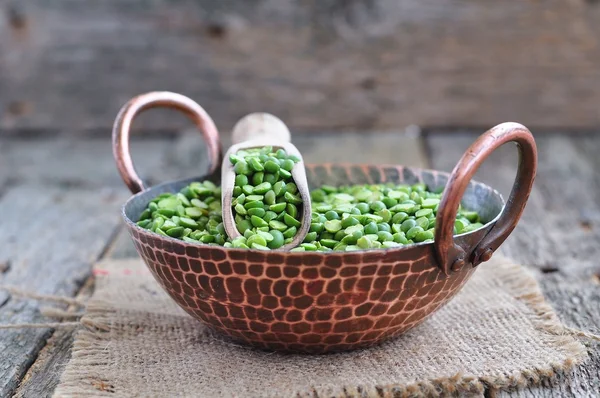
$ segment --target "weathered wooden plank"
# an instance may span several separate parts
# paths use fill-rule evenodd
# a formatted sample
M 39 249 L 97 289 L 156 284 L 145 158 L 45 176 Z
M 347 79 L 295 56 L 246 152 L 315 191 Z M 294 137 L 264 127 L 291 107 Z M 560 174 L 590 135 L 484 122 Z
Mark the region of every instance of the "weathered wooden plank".
M 42 294 L 74 295 L 88 276 L 93 262 L 100 256 L 119 225 L 118 208 L 124 198 L 120 194 L 103 200 L 94 190 L 66 190 L 52 186 L 22 185 L 10 189 L 0 200 L 3 216 L 0 222 L 0 253 L 11 265 L 10 269 L 0 277 L 0 284 L 15 286 Z M 7 396 L 12 393 L 52 332 L 46 329 L 0 330 L 0 396 Z M 21 300 L 6 300 L 4 291 L 0 296 L 0 301 L 7 301 L 0 309 L 0 324 L 18 324 L 44 321 L 38 310 L 39 304 Z
M 64 329 L 57 329 L 48 340 L 47 343 L 39 353 L 35 361 L 26 373 L 14 395 L 16 398 L 39 397 L 50 397 L 58 383 L 61 375 L 70 359 L 71 353 L 71 349 L 76 329 L 70 328 Z M 77 296 L 78 299 L 84 300 L 90 297 L 93 291 L 94 280 L 91 276 L 81 289 Z M 77 312 L 81 308 L 72 308 Z
M 595 1 L 499 1 L 371 0 L 367 1 L 321 0 L 317 1 L 243 0 L 214 1 L 208 0 L 105 1 L 88 3 L 72 0 L 10 0 L 2 8 L 8 18 L 0 18 L 0 128 L 108 129 L 119 107 L 131 96 L 150 90 L 165 89 L 188 94 L 205 106 L 222 130 L 229 130 L 238 118 L 249 112 L 266 110 L 282 117 L 295 129 L 398 128 L 411 124 L 456 126 L 492 124 L 510 119 L 537 126 L 594 128 L 600 121 L 596 106 L 600 101 L 600 47 L 596 38 L 600 37 L 600 10 Z M 160 113 L 138 124 L 147 128 L 180 128 L 183 120 Z
M 538 175 L 527 208 L 519 225 L 502 247 L 502 252 L 535 270 L 545 296 L 564 322 L 569 326 L 597 334 L 600 330 L 600 293 L 597 276 L 600 272 L 600 184 L 599 167 L 600 135 L 584 136 L 536 136 L 539 153 Z M 589 342 L 590 360 L 570 373 L 540 386 L 518 391 L 500 394 L 500 396 L 539 397 L 570 396 L 596 396 L 600 390 L 600 343 Z M 488 183 L 507 195 L 515 175 L 517 158 L 515 147 L 504 146 L 490 157 L 480 170 L 477 179 Z M 431 134 L 427 140 L 433 167 L 450 171 L 457 160 L 476 136 L 465 134 L 451 136 Z
M 13 140 L 0 140 L 3 160 L 12 167 L 0 171 L 11 178 L 14 183 L 0 199 L 0 207 L 5 213 L 0 221 L 0 262 L 7 268 L 0 276 L 0 284 L 14 285 L 26 290 L 49 294 L 72 295 L 79 290 L 83 281 L 89 277 L 91 266 L 105 251 L 121 224 L 119 208 L 129 195 L 117 174 L 110 149 L 110 137 L 101 140 L 59 139 L 33 141 Z M 61 374 L 55 365 L 57 361 L 65 362 L 69 358 L 71 335 L 66 331 L 53 332 L 46 329 L 0 330 L 0 396 L 7 396 L 15 389 L 31 365 L 36 361 L 29 376 L 34 380 L 22 389 L 24 396 L 40 396 L 36 393 L 46 388 L 49 395 Z M 132 150 L 137 163 L 145 176 L 157 177 L 172 170 L 167 156 L 173 146 L 173 140 L 135 140 Z M 39 314 L 39 303 L 10 299 L 6 292 L 0 291 L 0 323 L 7 324 L 39 322 L 48 321 Z M 37 357 L 44 346 L 45 350 Z

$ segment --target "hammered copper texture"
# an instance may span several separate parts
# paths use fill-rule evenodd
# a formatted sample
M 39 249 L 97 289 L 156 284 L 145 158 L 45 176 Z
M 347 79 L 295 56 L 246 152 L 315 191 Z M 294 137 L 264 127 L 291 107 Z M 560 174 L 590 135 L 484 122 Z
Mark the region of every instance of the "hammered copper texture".
M 178 190 L 193 179 L 153 187 L 133 197 L 124 207 L 124 217 L 136 248 L 157 280 L 174 300 L 191 315 L 235 339 L 268 349 L 315 353 L 346 350 L 368 346 L 400 334 L 417 325 L 452 298 L 475 270 L 468 262 L 462 269 L 445 276 L 438 267 L 432 243 L 420 244 L 394 249 L 351 252 L 315 253 L 266 252 L 192 244 L 158 235 L 140 228 L 133 223 L 150 200 L 161 192 Z M 421 180 L 433 189 L 447 183 L 448 174 L 431 171 L 392 166 L 362 166 L 319 165 L 307 167 L 309 184 L 313 187 L 323 184 L 338 185 L 358 183 L 401 182 L 414 183 Z M 457 237 L 456 242 L 469 254 L 491 228 L 504 203 L 498 193 L 486 185 L 472 181 L 464 198 L 469 207 L 478 210 L 489 223 L 481 230 Z

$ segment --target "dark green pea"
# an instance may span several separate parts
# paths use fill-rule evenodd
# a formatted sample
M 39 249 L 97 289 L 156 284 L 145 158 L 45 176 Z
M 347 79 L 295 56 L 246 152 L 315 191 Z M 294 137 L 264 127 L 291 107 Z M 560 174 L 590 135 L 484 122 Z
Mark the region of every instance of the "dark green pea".
M 152 212 L 148 209 L 145 209 L 141 214 L 139 218 L 139 221 L 148 219 L 149 218 L 150 218 Z
M 388 209 L 391 208 L 397 204 L 398 202 L 397 200 L 389 197 L 385 197 L 387 198 L 383 198 L 382 201 L 386 206 Z
M 268 212 L 267 210 L 263 218 L 265 221 L 269 222 L 277 217 L 277 213 L 274 212 L 269 210 Z
M 339 230 L 341 231 L 336 232 L 333 239 L 338 240 L 336 241 L 341 241 L 346 235 L 345 231 L 343 230 Z
M 399 232 L 394 234 L 393 237 L 394 242 L 402 244 L 408 244 L 408 240 L 403 232 Z
M 247 195 L 252 195 L 254 190 L 254 187 L 251 185 L 244 185 L 242 188 L 243 193 Z
M 377 223 L 378 231 L 380 231 L 391 232 L 391 228 L 389 224 L 385 223 Z
M 305 249 L 305 251 L 317 251 L 317 246 L 311 243 L 303 243 L 299 246 Z
M 310 232 L 306 234 L 304 241 L 305 242 L 309 243 L 315 241 L 317 238 L 317 233 L 315 232 Z
M 234 165 L 241 160 L 243 160 L 243 158 L 235 154 L 230 154 L 229 157 L 230 162 Z
M 265 216 L 266 212 L 263 208 L 252 208 L 247 210 L 247 214 L 251 216 L 256 216 L 262 218 Z
M 413 227 L 409 230 L 406 233 L 406 237 L 409 239 L 414 239 L 419 232 L 423 232 L 424 230 L 423 228 L 419 226 L 414 226 L 416 227 Z
M 297 227 L 293 226 L 284 231 L 283 234 L 284 238 L 292 238 L 296 235 L 297 231 Z
M 250 168 L 245 160 L 239 160 L 234 166 L 234 172 L 239 175 L 239 174 L 248 175 L 252 172 Z
M 281 181 L 277 181 L 273 186 L 273 190 L 276 196 L 278 197 L 285 194 L 286 191 L 285 186 L 286 185 L 285 182 Z
M 413 214 L 416 210 L 417 211 L 418 207 L 415 202 L 409 201 L 397 205 L 391 210 L 399 212 L 404 212 L 409 214 Z
M 288 213 L 291 217 L 296 218 L 297 218 L 298 214 L 298 210 L 296 206 L 294 204 L 288 203 L 286 206 L 286 213 Z
M 237 204 L 234 208 L 235 212 L 239 215 L 243 215 L 242 216 L 247 214 L 247 211 L 243 205 L 239 204 Z
M 460 234 L 469 224 L 470 223 L 463 221 L 465 220 L 457 219 L 455 222 L 455 228 L 457 232 L 458 233 Z
M 347 235 L 340 241 L 343 243 L 352 245 L 356 244 L 357 240 L 363 236 L 363 232 L 359 231 L 356 231 L 349 235 Z
M 284 195 L 285 200 L 289 203 L 297 205 L 299 205 L 303 203 L 301 198 L 297 195 L 291 194 L 290 192 L 286 192 Z
M 166 234 L 171 237 L 178 238 L 182 237 L 184 232 L 184 228 L 182 227 L 172 227 L 166 231 Z
M 287 158 L 287 156 L 286 152 L 282 149 L 278 149 L 275 155 L 278 159 L 283 159 Z
M 327 220 L 336 220 L 340 218 L 337 212 L 333 210 L 329 210 L 323 215 L 325 216 Z
M 148 206 L 148 209 L 152 212 L 157 211 L 158 209 L 158 205 L 155 203 L 154 202 L 150 202 Z
M 263 183 L 264 179 L 264 173 L 262 172 L 256 172 L 252 177 L 252 184 L 255 185 L 255 186 L 260 184 Z
M 283 169 L 280 169 L 279 173 L 282 178 L 287 179 L 288 179 L 292 176 L 291 173 Z
M 284 237 L 281 231 L 277 230 L 271 230 L 268 232 L 272 235 L 273 239 L 269 242 L 268 241 L 267 246 L 271 249 L 277 249 L 283 246 L 284 244 Z
M 476 223 L 480 222 L 480 218 L 477 212 L 469 211 L 462 211 L 461 214 L 464 217 L 470 222 L 472 223 Z
M 424 208 L 420 210 L 419 210 L 415 213 L 415 217 L 419 218 L 422 217 L 427 217 L 433 213 L 433 210 L 430 208 Z
M 384 210 L 377 211 L 376 214 L 382 218 L 382 221 L 386 223 L 390 221 L 392 217 L 392 214 L 388 209 L 384 209 Z
M 311 191 L 310 195 L 313 202 L 321 202 L 325 201 L 326 196 L 325 192 L 321 189 L 317 189 L 312 191 Z
M 429 239 L 433 239 L 435 237 L 434 236 L 433 232 L 429 231 L 423 231 L 419 232 L 415 235 L 414 240 L 417 242 L 423 242 Z
M 288 226 L 284 223 L 280 221 L 274 220 L 270 220 L 269 223 L 270 228 L 275 230 L 282 231 L 282 232 L 288 229 Z
M 386 209 L 386 205 L 381 201 L 375 201 L 370 204 L 370 208 L 371 210 L 376 212 L 381 210 Z
M 203 215 L 203 211 L 202 210 L 195 207 L 189 207 L 185 209 L 186 216 L 191 218 L 193 219 L 197 219 Z
M 379 230 L 376 223 L 374 222 L 369 222 L 364 228 L 364 233 L 367 234 L 376 234 Z
M 413 185 L 412 185 L 411 189 L 416 192 L 424 192 L 426 189 L 426 185 L 423 183 L 417 183 Z
M 280 213 L 280 212 L 284 211 L 287 205 L 284 201 L 283 203 L 279 203 L 271 205 L 269 207 L 270 210 L 276 213 Z
M 354 217 L 350 216 L 341 221 L 341 224 L 342 228 L 345 228 L 359 224 L 361 223 Z
M 381 242 L 389 241 L 393 241 L 393 236 L 390 232 L 386 231 L 380 231 L 377 233 L 378 239 Z
M 409 217 L 410 216 L 406 213 L 404 212 L 399 212 L 395 214 L 394 214 L 392 218 L 392 223 L 400 224 L 401 223 Z
M 248 159 L 248 164 L 250 168 L 254 171 L 259 172 L 263 170 L 264 170 L 264 166 L 261 163 L 258 158 L 254 157 Z
M 251 216 L 250 219 L 251 224 L 255 227 L 263 227 L 268 226 L 268 223 L 261 218 L 257 216 Z
M 421 218 L 417 218 L 416 221 L 417 225 L 421 226 L 424 229 L 428 228 L 429 223 L 429 219 L 425 217 L 419 217 Z
M 206 234 L 206 235 L 201 236 L 199 239 L 200 242 L 205 243 L 211 243 L 215 241 L 215 237 L 211 235 Z
M 243 192 L 241 187 L 239 186 L 235 186 L 233 189 L 233 196 L 237 196 L 241 194 Z
M 176 211 L 171 209 L 158 209 L 157 212 L 159 214 L 161 214 L 168 217 L 171 217 L 176 214 Z
M 331 233 L 326 231 L 322 231 L 324 232 L 320 233 L 320 239 L 334 239 L 334 234 Z
M 224 235 L 226 235 L 225 230 L 223 223 L 219 223 L 216 228 L 219 234 Z
M 301 223 L 293 217 L 290 215 L 286 213 L 283 219 L 285 224 L 291 227 L 294 227 L 299 228 L 301 225 Z
M 355 207 L 353 207 L 350 211 L 349 213 L 352 215 L 360 215 L 362 214 L 360 210 Z
M 342 229 L 342 225 L 341 221 L 336 219 L 332 219 L 325 222 L 324 225 L 325 230 L 326 230 L 331 233 L 335 233 L 341 230 Z
M 267 172 L 271 173 L 275 173 L 279 171 L 280 170 L 280 166 L 277 162 L 272 160 L 269 160 L 264 163 L 264 168 Z
M 270 173 L 265 173 L 263 177 L 263 182 L 267 182 L 273 185 L 274 184 L 277 182 L 278 178 L 279 177 L 275 175 Z
M 164 224 L 165 220 L 161 218 L 155 218 L 153 222 L 151 227 L 152 231 L 156 232 L 157 229 L 161 229 L 159 228 Z
M 261 246 L 266 247 L 267 243 L 266 239 L 263 237 L 257 234 L 256 234 L 254 235 L 253 235 L 248 238 L 246 243 L 247 245 L 252 247 L 254 245 L 252 244 L 257 244 Z
M 271 205 L 275 204 L 276 202 L 276 195 L 274 191 L 273 190 L 269 190 L 265 195 L 265 197 L 264 199 L 266 204 Z
M 435 228 L 436 224 L 436 219 L 434 218 L 430 218 L 429 223 L 427 227 L 427 229 Z
M 180 225 L 184 227 L 193 228 L 197 228 L 198 226 L 197 222 L 190 218 L 184 217 L 180 217 L 179 224 Z
M 368 249 L 372 247 L 372 243 L 370 239 L 369 240 L 366 236 L 362 236 L 364 237 L 359 238 L 356 243 L 357 246 L 362 249 Z
M 368 204 L 366 203 L 358 203 L 355 208 L 357 209 L 362 213 L 360 214 L 365 214 L 369 212 L 370 208 Z
M 253 190 L 253 194 L 256 194 L 263 195 L 269 191 L 272 187 L 271 183 L 267 182 L 263 182 L 257 186 L 255 186 Z
M 244 206 L 246 209 L 257 208 L 264 208 L 264 204 L 260 201 L 247 201 L 244 205 Z
M 293 160 L 289 159 L 286 159 L 281 162 L 281 168 L 287 171 L 291 171 L 293 168 L 295 164 Z
M 413 219 L 407 219 L 401 224 L 401 228 L 402 232 L 406 233 L 409 230 L 417 225 L 416 221 Z
M 310 228 L 310 232 L 313 232 L 320 233 L 324 231 L 324 224 L 319 222 L 312 222 Z
M 291 182 L 286 184 L 286 191 L 291 193 L 292 194 L 296 194 L 298 191 L 298 189 L 295 183 Z
M 332 248 L 339 243 L 338 241 L 331 239 L 321 239 L 319 242 L 324 246 L 330 248 Z
M 146 229 L 151 225 L 152 221 L 153 220 L 145 219 L 147 220 L 142 220 L 137 222 L 137 225 L 141 227 L 142 228 Z

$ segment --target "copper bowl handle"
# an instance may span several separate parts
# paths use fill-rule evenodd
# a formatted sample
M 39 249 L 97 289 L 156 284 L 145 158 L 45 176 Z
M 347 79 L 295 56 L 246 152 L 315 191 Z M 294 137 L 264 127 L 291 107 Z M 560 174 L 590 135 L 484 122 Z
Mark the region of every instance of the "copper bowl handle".
M 462 157 L 452 172 L 450 176 L 439 205 L 439 210 L 436 221 L 436 230 L 434 248 L 439 265 L 446 275 L 453 271 L 459 271 L 468 261 L 475 266 L 484 261 L 488 261 L 492 255 L 510 234 L 517 224 L 525 207 L 535 178 L 537 166 L 537 150 L 533 136 L 527 128 L 517 123 L 503 123 L 482 134 L 469 148 Z M 468 259 L 465 249 L 455 243 L 453 237 L 453 230 L 459 204 L 470 181 L 480 166 L 491 153 L 504 144 L 511 141 L 516 143 L 519 155 L 518 170 L 510 195 L 500 217 L 492 228 L 473 250 Z
M 159 107 L 166 107 L 175 109 L 184 113 L 193 121 L 200 130 L 206 142 L 209 159 L 209 174 L 213 174 L 220 168 L 222 156 L 222 150 L 218 131 L 212 119 L 200 105 L 186 96 L 170 92 L 150 92 L 133 98 L 122 107 L 114 123 L 112 135 L 113 154 L 120 174 L 124 182 L 133 194 L 143 191 L 146 187 L 138 175 L 133 164 L 129 148 L 129 135 L 132 123 L 136 116 L 148 109 Z

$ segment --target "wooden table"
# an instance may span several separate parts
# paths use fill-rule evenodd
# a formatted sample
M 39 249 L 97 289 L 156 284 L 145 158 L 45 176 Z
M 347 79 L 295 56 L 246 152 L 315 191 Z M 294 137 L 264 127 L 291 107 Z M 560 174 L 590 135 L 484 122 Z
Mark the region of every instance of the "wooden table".
M 0 285 L 9 285 L 44 294 L 75 296 L 88 294 L 94 286 L 90 271 L 94 261 L 105 258 L 135 257 L 136 253 L 123 230 L 119 217 L 119 208 L 129 195 L 117 174 L 113 161 L 108 136 L 88 136 L 61 134 L 24 137 L 0 137 Z M 600 135 L 557 134 L 536 136 L 540 154 L 538 176 L 524 218 L 502 249 L 504 253 L 528 266 L 536 275 L 548 300 L 568 326 L 596 333 L 600 330 L 600 153 Z M 400 132 L 378 133 L 342 133 L 297 135 L 294 140 L 307 162 L 334 161 L 392 163 L 451 170 L 458 158 L 475 137 L 472 131 L 432 131 L 417 134 Z M 73 332 L 67 329 L 19 329 L 0 331 L 0 396 L 34 397 L 51 395 L 69 358 Z M 192 131 L 165 137 L 154 135 L 136 139 L 131 143 L 136 164 L 142 174 L 157 182 L 201 173 L 206 164 L 201 137 Z M 600 344 L 586 341 L 591 358 L 586 364 L 552 382 L 520 391 L 497 392 L 499 396 L 547 397 L 556 396 L 596 396 L 600 391 Z M 502 147 L 483 167 L 477 178 L 508 194 L 516 169 L 516 151 L 511 147 Z M 17 299 L 0 290 L 0 324 L 48 321 L 39 314 L 41 303 Z M 487 391 L 485 396 L 492 396 L 495 391 Z

